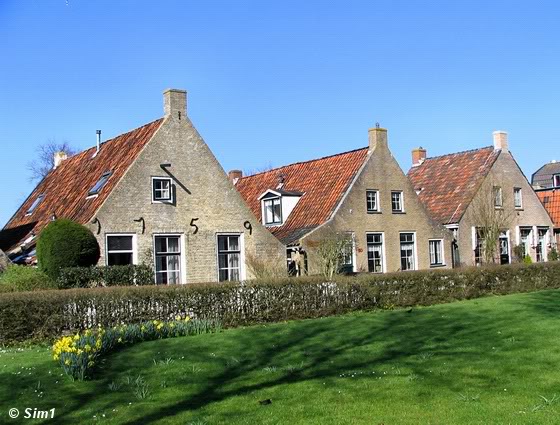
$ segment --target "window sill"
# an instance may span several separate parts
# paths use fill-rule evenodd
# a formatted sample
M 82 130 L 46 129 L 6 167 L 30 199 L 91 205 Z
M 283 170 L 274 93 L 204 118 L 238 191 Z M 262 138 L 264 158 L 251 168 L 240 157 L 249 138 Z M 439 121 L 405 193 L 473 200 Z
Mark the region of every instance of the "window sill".
M 446 264 L 430 264 L 430 268 L 441 268 L 446 267 Z
M 367 211 L 367 214 L 382 214 L 382 211 Z
M 406 212 L 404 211 L 392 211 L 392 214 L 406 214 Z
M 174 204 L 173 200 L 164 200 L 166 201 L 160 200 L 162 201 L 156 200 L 152 200 L 151 204 L 165 204 L 172 205 Z

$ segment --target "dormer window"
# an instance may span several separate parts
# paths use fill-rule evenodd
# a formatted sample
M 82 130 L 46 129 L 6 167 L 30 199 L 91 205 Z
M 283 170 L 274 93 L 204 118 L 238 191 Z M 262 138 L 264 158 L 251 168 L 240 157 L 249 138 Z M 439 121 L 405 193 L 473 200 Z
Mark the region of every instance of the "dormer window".
M 93 196 L 98 195 L 107 182 L 109 178 L 112 174 L 112 171 L 105 171 L 100 178 L 96 183 L 90 190 L 88 193 L 88 196 Z
M 560 174 L 557 174 L 553 176 L 553 187 L 556 188 L 560 188 Z
M 30 216 L 34 211 L 40 203 L 41 203 L 45 196 L 44 194 L 40 194 L 33 202 L 26 212 L 25 216 Z
M 276 198 L 267 199 L 263 200 L 264 216 L 264 221 L 265 225 L 278 225 L 282 224 L 282 205 L 281 198 L 280 197 Z
M 276 188 L 267 190 L 258 198 L 261 202 L 262 216 L 262 222 L 267 226 L 281 226 L 287 221 L 290 214 L 295 207 L 303 193 L 284 190 Z
M 167 203 L 172 202 L 173 197 L 172 188 L 172 183 L 171 178 L 159 177 L 152 177 L 152 202 L 157 203 Z

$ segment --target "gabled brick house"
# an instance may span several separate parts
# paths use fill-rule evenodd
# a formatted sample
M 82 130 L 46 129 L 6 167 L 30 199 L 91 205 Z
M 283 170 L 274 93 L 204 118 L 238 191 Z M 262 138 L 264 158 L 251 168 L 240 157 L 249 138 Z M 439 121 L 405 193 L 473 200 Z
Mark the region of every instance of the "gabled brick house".
M 480 224 L 476 206 L 484 202 L 490 190 L 491 207 L 502 211 L 510 217 L 508 226 L 502 230 L 499 240 L 499 260 L 502 264 L 514 261 L 514 247 L 518 246 L 535 262 L 547 261 L 548 251 L 555 245 L 552 236 L 552 221 L 509 150 L 507 132 L 494 132 L 494 145 L 479 149 L 429 158 L 422 147 L 412 151 L 413 166 L 407 175 L 434 220 L 454 232 L 453 262 L 455 266 L 464 265 L 474 265 L 482 263 L 482 254 Z
M 306 259 L 308 271 L 313 274 L 319 272 L 318 245 L 333 234 L 346 234 L 352 241 L 345 254 L 344 267 L 348 272 L 387 272 L 445 267 L 451 267 L 451 234 L 446 229 L 432 221 L 417 196 L 411 184 L 392 155 L 388 146 L 386 129 L 374 128 L 369 130 L 369 146 L 364 148 L 314 160 L 292 164 L 243 178 L 240 171 L 230 171 L 230 177 L 257 218 L 286 246 L 289 264 L 293 259 L 299 264 L 302 253 Z
M 554 223 L 554 228 L 556 243 L 558 246 L 560 243 L 560 163 L 553 161 L 547 164 L 546 164 L 533 174 L 532 179 L 532 184 L 539 198 L 549 213 Z
M 42 180 L 0 233 L 0 248 L 19 263 L 33 256 L 36 239 L 42 229 L 55 217 L 65 217 L 88 226 L 97 237 L 101 250 L 100 265 L 136 264 L 146 262 L 154 265 L 157 283 L 182 283 L 239 280 L 252 277 L 245 260 L 249 256 L 283 265 L 284 247 L 255 218 L 187 116 L 185 90 L 166 90 L 164 94 L 164 117 L 86 150 L 67 159 L 62 155 L 55 159 L 56 167 Z

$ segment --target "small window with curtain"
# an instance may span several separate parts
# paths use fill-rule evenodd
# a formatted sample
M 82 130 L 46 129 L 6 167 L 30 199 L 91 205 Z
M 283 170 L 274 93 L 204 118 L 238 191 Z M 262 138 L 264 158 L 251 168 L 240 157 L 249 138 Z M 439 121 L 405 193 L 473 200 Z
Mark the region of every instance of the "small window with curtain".
M 107 235 L 106 240 L 107 250 L 107 255 L 106 262 L 107 266 L 126 265 L 130 265 L 134 264 L 134 235 Z
M 393 191 L 391 192 L 392 212 L 395 213 L 400 213 L 404 212 L 404 208 L 403 193 L 402 191 Z
M 443 240 L 429 240 L 429 244 L 430 266 L 440 266 L 444 265 L 443 244 Z
M 177 284 L 181 283 L 181 236 L 177 235 L 159 235 L 154 237 L 155 249 L 155 261 L 156 283 L 159 284 Z
M 240 235 L 218 235 L 218 267 L 219 281 L 241 281 L 241 252 Z
M 159 177 L 152 177 L 152 202 L 157 203 L 167 203 L 172 202 L 173 195 L 173 191 L 172 182 L 171 178 Z
M 282 209 L 281 198 L 277 197 L 263 200 L 264 215 L 264 219 L 265 225 L 282 225 Z
M 516 209 L 521 209 L 523 208 L 522 189 L 520 188 L 514 188 L 514 205 Z
M 493 188 L 494 200 L 494 204 L 495 208 L 502 208 L 503 206 L 503 195 L 502 188 L 499 186 L 494 186 Z
M 366 193 L 366 200 L 367 212 L 370 213 L 375 213 L 380 211 L 379 204 L 379 191 L 375 190 L 367 190 Z

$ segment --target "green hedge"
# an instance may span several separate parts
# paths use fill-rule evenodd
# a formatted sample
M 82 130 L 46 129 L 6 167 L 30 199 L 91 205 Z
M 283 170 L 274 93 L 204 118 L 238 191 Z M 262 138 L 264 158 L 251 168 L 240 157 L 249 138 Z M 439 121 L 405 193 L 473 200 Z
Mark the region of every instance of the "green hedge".
M 332 315 L 357 310 L 427 305 L 483 296 L 487 294 L 504 294 L 556 288 L 560 288 L 560 262 L 541 264 L 503 266 L 499 267 L 400 273 L 384 275 L 362 275 L 354 277 L 336 277 L 334 282 L 325 283 L 319 278 L 283 279 L 278 281 L 174 286 L 143 286 L 45 291 L 0 294 L 0 345 L 30 339 L 52 339 L 63 334 L 99 325 L 108 327 L 151 320 L 171 320 L 177 315 L 219 320 L 225 327 Z
M 146 265 L 123 265 L 119 266 L 108 266 L 100 267 L 96 266 L 88 267 L 73 267 L 62 269 L 57 280 L 59 288 L 89 288 L 103 286 L 122 286 L 145 285 L 153 285 L 154 281 L 154 273 L 152 268 Z

